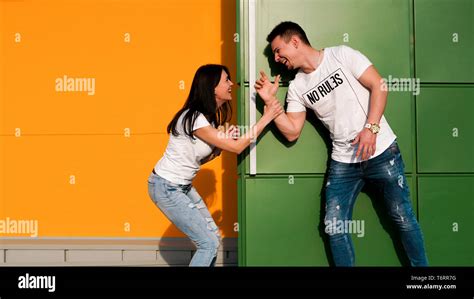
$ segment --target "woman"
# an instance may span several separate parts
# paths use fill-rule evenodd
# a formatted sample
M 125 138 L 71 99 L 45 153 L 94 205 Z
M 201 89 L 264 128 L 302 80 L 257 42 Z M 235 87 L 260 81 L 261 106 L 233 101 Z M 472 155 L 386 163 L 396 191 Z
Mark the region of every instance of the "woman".
M 155 166 L 148 180 L 148 189 L 150 197 L 163 213 L 184 233 L 193 241 L 197 248 L 189 266 L 214 266 L 220 241 L 218 229 L 203 200 L 192 185 L 192 181 L 202 165 L 219 155 L 221 150 L 224 150 L 239 154 L 252 142 L 273 119 L 283 112 L 282 107 L 277 103 L 265 108 L 263 116 L 250 131 L 242 136 L 235 136 L 236 128 L 231 126 L 225 134 L 217 129 L 231 119 L 231 88 L 232 84 L 227 67 L 220 65 L 204 65 L 199 68 L 194 77 L 189 95 L 182 109 L 178 111 L 167 127 L 167 131 L 170 135 L 168 144 L 165 153 Z

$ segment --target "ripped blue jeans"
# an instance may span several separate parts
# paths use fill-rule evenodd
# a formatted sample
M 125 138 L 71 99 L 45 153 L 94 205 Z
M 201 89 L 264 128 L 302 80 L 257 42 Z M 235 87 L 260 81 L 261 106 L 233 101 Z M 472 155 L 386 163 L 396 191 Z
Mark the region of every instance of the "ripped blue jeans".
M 365 184 L 373 184 L 382 191 L 384 204 L 389 216 L 399 232 L 404 249 L 412 266 L 427 266 L 428 264 L 424 246 L 423 235 L 412 208 L 409 190 L 404 172 L 404 165 L 397 141 L 394 141 L 390 147 L 377 157 L 369 160 L 357 163 L 344 163 L 331 160 L 328 175 L 328 182 L 326 186 L 326 204 L 325 225 L 328 226 L 352 220 L 352 213 L 356 198 Z M 331 251 L 336 266 L 355 266 L 355 255 L 351 235 L 346 230 L 326 227 L 326 233 L 328 233 Z
M 173 224 L 191 239 L 198 249 L 191 260 L 189 266 L 200 266 L 205 267 L 214 266 L 221 238 L 217 227 L 206 205 L 196 190 L 191 184 L 185 185 L 175 184 L 153 173 L 148 177 L 148 192 L 151 199 Z

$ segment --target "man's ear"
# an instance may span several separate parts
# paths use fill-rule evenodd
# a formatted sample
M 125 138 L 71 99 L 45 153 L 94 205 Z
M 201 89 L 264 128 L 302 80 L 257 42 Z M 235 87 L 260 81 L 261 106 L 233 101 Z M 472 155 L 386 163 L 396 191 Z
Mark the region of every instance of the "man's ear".
M 290 41 L 292 45 L 296 48 L 298 48 L 300 44 L 300 41 L 298 37 L 296 36 L 298 35 L 294 35 L 292 36 Z

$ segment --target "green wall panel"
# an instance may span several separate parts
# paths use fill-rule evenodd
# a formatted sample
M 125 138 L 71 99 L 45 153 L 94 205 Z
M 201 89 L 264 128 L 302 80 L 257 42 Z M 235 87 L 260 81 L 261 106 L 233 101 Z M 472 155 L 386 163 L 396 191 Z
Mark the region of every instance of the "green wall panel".
M 245 201 L 246 219 L 245 231 L 246 255 L 246 265 L 251 266 L 263 266 L 267 265 L 276 266 L 322 266 L 328 264 L 325 250 L 318 228 L 320 221 L 321 200 L 320 195 L 323 178 L 295 178 L 293 185 L 289 184 L 289 178 L 272 178 L 266 179 L 246 179 L 246 197 Z
M 474 228 L 474 175 L 464 176 L 443 176 L 418 177 L 420 220 L 420 224 L 423 230 L 427 249 L 427 255 L 431 266 L 474 266 L 474 240 L 473 236 Z
M 449 173 L 456 172 L 474 172 L 474 161 L 473 157 L 474 149 L 474 123 L 473 119 L 474 103 L 474 86 L 453 86 L 449 87 L 441 86 L 422 88 L 421 92 L 416 101 L 417 107 L 418 168 L 419 172 Z
M 472 59 L 474 51 L 474 29 L 473 25 L 474 7 L 474 1 L 470 0 L 415 0 L 415 35 L 416 75 L 423 82 L 451 82 L 455 83 L 468 82 L 474 83 L 474 60 Z

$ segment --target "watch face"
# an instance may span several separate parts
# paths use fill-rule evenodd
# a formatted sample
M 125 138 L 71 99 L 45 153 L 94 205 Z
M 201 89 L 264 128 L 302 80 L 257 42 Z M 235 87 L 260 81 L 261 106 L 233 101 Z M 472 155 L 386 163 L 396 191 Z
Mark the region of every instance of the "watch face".
M 380 127 L 379 125 L 374 123 L 375 124 L 366 124 L 364 127 L 369 129 L 372 133 L 376 134 L 380 131 Z

